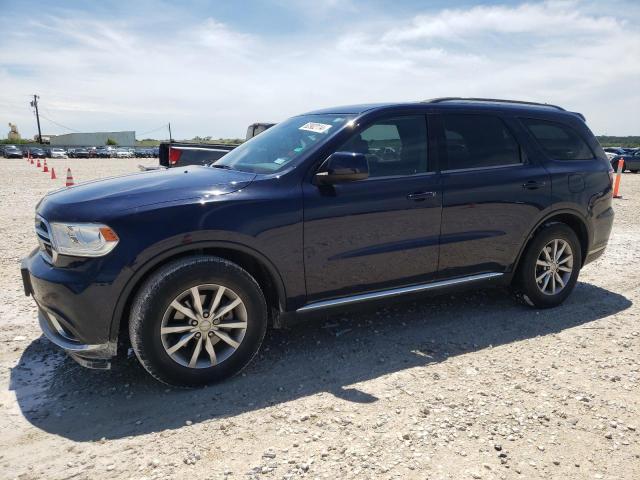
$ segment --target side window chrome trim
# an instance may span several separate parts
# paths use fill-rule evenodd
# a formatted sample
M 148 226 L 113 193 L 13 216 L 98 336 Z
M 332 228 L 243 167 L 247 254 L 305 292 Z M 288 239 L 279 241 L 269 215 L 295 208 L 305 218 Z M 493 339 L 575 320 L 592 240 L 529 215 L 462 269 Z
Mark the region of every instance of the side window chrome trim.
M 484 167 L 478 167 L 459 169 L 452 169 L 442 170 L 441 173 L 449 173 L 468 172 L 489 170 L 504 169 L 502 168 L 522 167 L 528 165 L 521 162 L 520 163 L 516 163 L 501 165 L 490 166 Z
M 369 177 L 364 179 L 353 183 L 369 182 L 379 180 L 401 179 L 412 178 L 417 178 L 422 177 L 433 176 L 440 172 L 431 171 L 429 172 L 421 172 L 413 174 L 403 175 L 395 175 L 383 176 Z

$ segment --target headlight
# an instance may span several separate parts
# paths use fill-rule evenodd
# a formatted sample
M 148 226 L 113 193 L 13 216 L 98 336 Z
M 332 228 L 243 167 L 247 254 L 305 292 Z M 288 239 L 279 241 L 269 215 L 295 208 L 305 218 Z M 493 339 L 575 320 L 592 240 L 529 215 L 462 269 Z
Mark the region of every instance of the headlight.
M 52 239 L 53 248 L 60 254 L 65 255 L 85 257 L 100 257 L 105 255 L 115 248 L 119 241 L 117 234 L 110 227 L 100 224 L 76 223 L 51 223 Z

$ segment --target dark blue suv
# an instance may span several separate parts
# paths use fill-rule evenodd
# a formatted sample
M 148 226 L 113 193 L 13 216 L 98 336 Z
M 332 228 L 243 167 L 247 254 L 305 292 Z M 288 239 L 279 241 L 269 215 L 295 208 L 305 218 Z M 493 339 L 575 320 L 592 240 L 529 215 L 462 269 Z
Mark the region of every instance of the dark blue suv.
M 290 118 L 236 148 L 210 165 L 147 172 L 87 183 L 46 195 L 37 206 L 35 224 L 39 246 L 22 264 L 25 292 L 37 302 L 43 334 L 85 366 L 107 369 L 118 345 L 129 339 L 140 362 L 157 380 L 176 385 L 198 385 L 220 380 L 241 370 L 258 351 L 268 325 L 280 326 L 288 317 L 411 293 L 444 291 L 463 286 L 510 285 L 518 298 L 534 308 L 558 306 L 573 290 L 581 267 L 604 252 L 613 222 L 610 162 L 580 115 L 552 105 L 488 99 L 445 98 L 416 103 L 359 105 L 326 109 Z

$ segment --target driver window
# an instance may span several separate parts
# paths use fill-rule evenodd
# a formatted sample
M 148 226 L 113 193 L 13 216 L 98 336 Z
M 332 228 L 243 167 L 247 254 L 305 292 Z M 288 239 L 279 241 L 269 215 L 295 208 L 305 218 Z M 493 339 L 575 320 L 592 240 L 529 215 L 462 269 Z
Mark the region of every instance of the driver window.
M 426 118 L 422 115 L 397 117 L 378 121 L 364 130 L 355 134 L 337 150 L 365 154 L 368 161 L 370 177 L 381 177 L 403 175 L 412 175 L 427 172 L 427 141 Z

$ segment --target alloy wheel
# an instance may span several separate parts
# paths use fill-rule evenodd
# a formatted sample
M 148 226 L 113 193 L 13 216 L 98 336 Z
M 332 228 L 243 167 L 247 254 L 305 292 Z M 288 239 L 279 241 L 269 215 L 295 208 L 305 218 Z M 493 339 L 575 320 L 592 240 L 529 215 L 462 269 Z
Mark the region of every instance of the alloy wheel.
M 166 310 L 162 320 L 160 331 L 162 343 L 166 353 L 178 364 L 191 368 L 207 368 L 218 365 L 226 360 L 238 349 L 244 338 L 247 326 L 247 310 L 239 295 L 225 286 L 213 284 L 203 284 L 191 288 L 183 292 L 174 299 Z
M 546 295 L 555 295 L 561 292 L 569 282 L 573 271 L 573 253 L 571 247 L 568 242 L 562 239 L 554 239 L 548 243 L 541 251 L 536 261 L 535 276 L 536 284 L 541 292 Z

